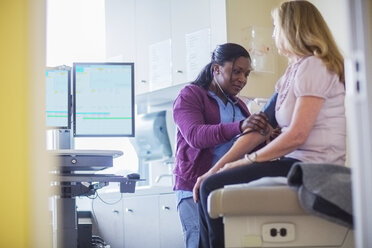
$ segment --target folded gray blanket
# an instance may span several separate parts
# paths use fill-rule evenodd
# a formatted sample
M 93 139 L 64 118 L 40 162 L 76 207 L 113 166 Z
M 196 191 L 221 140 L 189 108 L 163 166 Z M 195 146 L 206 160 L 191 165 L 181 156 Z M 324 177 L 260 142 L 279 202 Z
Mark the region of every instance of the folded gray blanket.
M 300 203 L 305 211 L 318 216 L 337 223 L 347 227 L 353 228 L 353 220 L 351 178 L 351 172 L 350 168 L 338 165 L 322 164 L 295 163 L 289 172 L 287 177 L 289 186 L 297 191 Z

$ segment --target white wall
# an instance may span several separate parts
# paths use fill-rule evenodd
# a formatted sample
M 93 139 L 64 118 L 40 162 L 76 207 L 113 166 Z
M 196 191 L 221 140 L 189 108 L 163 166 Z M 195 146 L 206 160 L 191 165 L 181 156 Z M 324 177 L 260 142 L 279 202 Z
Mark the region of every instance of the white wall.
M 349 21 L 348 17 L 349 13 L 348 7 L 347 0 L 310 0 L 319 10 L 323 16 L 329 27 L 334 37 L 339 48 L 343 54 L 345 56 L 350 54 L 349 47 L 350 47 L 349 40 L 350 31 L 349 28 Z

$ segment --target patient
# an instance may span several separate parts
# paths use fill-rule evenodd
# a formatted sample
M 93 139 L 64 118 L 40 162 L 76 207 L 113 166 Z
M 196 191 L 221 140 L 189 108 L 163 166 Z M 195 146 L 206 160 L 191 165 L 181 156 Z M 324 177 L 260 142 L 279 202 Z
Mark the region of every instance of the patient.
M 275 114 L 276 120 L 282 131 L 280 135 L 264 147 L 254 152 L 250 153 L 257 144 L 252 142 L 254 136 L 261 137 L 259 143 L 266 139 L 256 132 L 252 132 L 239 138 L 229 151 L 206 173 L 198 178 L 193 190 L 194 201 L 199 202 L 200 228 L 200 240 L 199 247 L 224 247 L 224 238 L 222 218 L 212 220 L 207 213 L 207 198 L 212 191 L 231 184 L 246 183 L 264 177 L 286 176 L 293 164 L 297 162 L 326 163 L 341 165 L 345 165 L 346 141 L 346 125 L 344 104 L 345 92 L 343 58 L 324 19 L 314 5 L 306 1 L 291 1 L 282 3 L 279 7 L 272 11 L 274 26 L 273 36 L 279 53 L 287 57 L 289 61 L 289 65 L 283 76 L 278 80 L 275 90 L 278 94 L 275 106 Z

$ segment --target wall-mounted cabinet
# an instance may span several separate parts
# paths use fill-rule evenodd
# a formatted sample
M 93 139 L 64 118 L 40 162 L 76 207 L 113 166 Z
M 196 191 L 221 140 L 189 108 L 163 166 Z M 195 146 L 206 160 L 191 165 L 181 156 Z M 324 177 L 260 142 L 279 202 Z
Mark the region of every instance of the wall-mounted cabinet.
M 172 79 L 173 85 L 185 83 L 190 80 L 188 79 L 187 56 L 188 58 L 187 50 L 186 37 L 192 33 L 202 30 L 210 30 L 210 0 L 171 0 L 171 12 L 172 44 Z
M 162 61 L 160 56 L 166 56 L 167 53 L 170 53 L 170 45 L 165 44 L 165 46 L 158 43 L 170 41 L 171 37 L 171 22 L 170 13 L 171 9 L 170 0 L 155 1 L 151 0 L 135 0 L 135 29 L 136 51 L 136 75 L 135 73 L 136 81 L 136 92 L 140 94 L 141 93 L 148 92 L 152 87 L 157 88 L 150 84 L 158 83 L 157 77 L 164 77 L 164 75 L 151 75 L 151 70 L 154 74 L 158 74 L 167 69 L 168 68 L 153 68 L 157 60 L 160 63 L 166 63 L 166 61 Z M 155 54 L 151 56 L 151 51 L 162 53 L 158 55 Z M 164 84 L 170 86 L 171 82 L 164 82 Z
M 186 35 L 201 30 L 210 28 L 210 0 L 164 0 L 160 1 L 146 0 L 131 0 L 127 1 L 115 0 L 108 0 L 105 2 L 106 14 L 106 50 L 107 58 L 116 60 L 119 59 L 135 61 L 135 69 L 136 94 L 141 94 L 178 84 L 186 83 L 187 79 L 187 62 Z M 166 83 L 158 79 L 165 79 Z
M 140 94 L 148 92 L 150 88 L 150 46 L 162 41 L 171 39 L 170 4 L 170 0 L 155 1 L 149 0 L 105 0 L 106 32 L 106 56 L 108 60 L 113 61 L 135 62 L 135 78 L 136 94 Z
M 279 4 L 280 0 L 164 0 L 160 1 L 146 0 L 106 0 L 106 19 L 107 27 L 106 42 L 108 58 L 121 58 L 125 60 L 134 60 L 135 66 L 136 95 L 143 95 L 153 91 L 162 91 L 161 95 L 168 96 L 164 100 L 174 99 L 177 95 L 171 95 L 167 92 L 167 88 L 177 85 L 182 85 L 192 80 L 196 71 L 200 71 L 207 61 L 202 65 L 198 65 L 193 74 L 189 71 L 190 61 L 190 34 L 200 31 L 208 30 L 208 35 L 205 39 L 206 48 L 201 49 L 209 56 L 217 44 L 228 42 L 240 43 L 247 48 L 246 37 L 246 29 L 252 26 L 272 28 L 272 22 L 270 14 L 271 10 Z M 277 55 L 274 59 L 276 67 L 272 73 L 252 73 L 248 80 L 248 84 L 241 94 L 248 97 L 267 97 L 271 95 L 276 81 L 283 71 L 286 65 L 286 60 Z M 145 95 L 138 99 L 148 99 Z
M 107 60 L 114 61 L 135 62 L 136 52 L 135 12 L 136 0 L 105 0 L 105 17 L 106 25 L 105 24 L 106 31 L 106 56 Z

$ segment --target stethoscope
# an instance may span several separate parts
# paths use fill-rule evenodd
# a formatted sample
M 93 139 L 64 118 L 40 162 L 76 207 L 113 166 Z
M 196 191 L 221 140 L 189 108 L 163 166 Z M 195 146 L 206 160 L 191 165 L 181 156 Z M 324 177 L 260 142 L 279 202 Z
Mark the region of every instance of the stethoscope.
M 234 123 L 235 119 L 235 106 L 238 102 L 238 100 L 233 101 L 224 91 L 217 81 L 216 80 L 216 85 L 217 83 L 218 87 L 223 94 L 226 98 L 229 104 L 230 103 L 232 105 L 233 113 L 233 118 L 232 120 Z M 254 132 L 257 130 L 251 129 L 237 135 L 233 138 L 234 141 L 243 136 L 252 132 Z
M 218 87 L 223 94 L 226 98 L 229 104 L 230 103 L 232 105 L 233 115 L 232 122 L 235 122 L 236 115 L 235 110 L 235 106 L 238 102 L 238 100 L 233 101 L 225 92 L 217 81 L 216 79 L 215 81 Z

